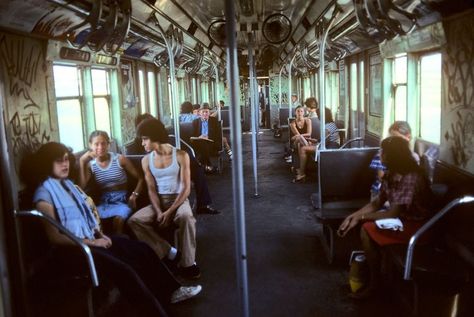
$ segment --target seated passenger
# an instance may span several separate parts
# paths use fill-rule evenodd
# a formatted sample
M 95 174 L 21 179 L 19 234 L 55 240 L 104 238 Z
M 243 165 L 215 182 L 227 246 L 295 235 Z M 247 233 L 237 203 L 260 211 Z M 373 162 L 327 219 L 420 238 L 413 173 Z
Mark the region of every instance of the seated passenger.
M 171 261 L 171 265 L 180 267 L 180 272 L 183 277 L 190 278 L 200 278 L 200 271 L 195 261 L 196 244 L 195 227 L 195 221 L 188 198 L 190 191 L 190 169 L 189 156 L 185 151 L 179 150 L 169 144 L 166 130 L 163 124 L 157 119 L 147 119 L 137 126 L 137 134 L 142 139 L 142 143 L 145 149 L 149 154 L 142 159 L 142 164 L 151 204 L 143 208 L 130 217 L 128 223 L 137 238 L 149 244 L 160 258 L 166 258 Z M 178 228 L 178 245 L 179 253 L 163 237 L 164 231 L 174 227 Z
M 293 148 L 299 149 L 300 146 L 309 145 L 309 141 L 307 140 L 311 138 L 312 128 L 312 124 L 310 119 L 304 117 L 304 109 L 302 106 L 298 106 L 295 110 L 296 117 L 295 120 L 290 123 L 290 127 L 292 135 L 290 142 Z
M 200 115 L 200 110 L 201 106 L 198 104 L 193 104 L 193 109 L 192 113 L 195 115 L 199 117 Z
M 193 114 L 193 106 L 190 101 L 186 101 L 181 104 L 181 112 L 179 117 L 179 121 L 182 122 L 191 122 L 200 117 L 197 115 Z
M 370 164 L 370 168 L 375 169 L 377 174 L 376 175 L 376 179 L 371 187 L 371 200 L 375 199 L 378 194 L 380 190 L 381 185 L 381 181 L 385 171 L 386 171 L 386 167 L 381 163 L 380 154 L 381 153 L 377 153 L 373 159 Z M 411 128 L 407 121 L 395 121 L 389 128 L 389 136 L 399 136 L 405 138 L 409 143 L 411 140 Z M 418 155 L 414 152 L 411 153 L 418 164 L 420 160 Z
M 216 142 L 219 138 L 219 124 L 217 118 L 213 117 L 210 117 L 210 110 L 208 104 L 204 103 L 200 110 L 200 118 L 193 121 L 193 136 L 196 137 L 207 140 L 212 140 L 212 142 L 208 141 L 193 140 L 193 148 L 195 149 L 198 161 L 205 166 L 205 171 L 210 172 L 214 171 L 210 161 L 210 157 L 212 154 L 217 152 L 221 145 Z M 232 159 L 232 152 L 230 146 L 225 137 L 221 139 L 230 159 Z
M 212 207 L 212 200 L 209 189 L 206 176 L 203 168 L 192 154 L 188 152 L 190 159 L 191 179 L 194 184 L 194 188 L 196 196 L 196 212 L 200 214 L 218 214 L 221 212 L 216 209 Z M 147 112 L 136 117 L 135 122 L 135 127 L 138 127 L 139 124 L 146 119 L 155 118 Z M 135 150 L 134 154 L 147 154 L 142 145 L 140 140 L 140 145 L 134 145 Z M 140 139 L 137 137 L 136 142 Z
M 317 115 L 316 111 L 318 108 L 318 103 L 316 99 L 317 98 L 311 97 L 309 98 L 307 98 L 304 103 L 306 107 L 307 111 L 307 115 L 305 115 L 309 118 L 317 117 Z
M 200 285 L 183 288 L 155 254 L 151 248 L 144 243 L 121 237 L 108 237 L 99 230 L 98 223 L 87 201 L 87 196 L 75 186 L 73 182 L 68 179 L 70 165 L 74 163 L 74 157 L 64 144 L 50 142 L 40 147 L 28 167 L 32 171 L 26 181 L 30 188 L 36 188 L 33 199 L 36 209 L 57 221 L 84 243 L 90 247 L 98 274 L 99 279 L 103 277 L 113 282 L 139 316 L 168 316 L 161 306 L 170 303 L 175 303 L 197 295 L 201 289 Z M 73 242 L 53 227 L 48 225 L 44 227 L 50 241 L 59 246 L 72 246 Z M 57 256 L 64 249 L 56 248 Z
M 380 279 L 380 257 L 377 247 L 393 244 L 407 244 L 410 238 L 423 224 L 430 215 L 429 204 L 431 195 L 428 180 L 414 159 L 407 140 L 398 136 L 392 136 L 383 140 L 381 146 L 381 155 L 382 163 L 389 169 L 383 177 L 380 193 L 376 199 L 344 219 L 338 230 L 338 235 L 343 237 L 353 228 L 360 223 L 363 223 L 361 231 L 362 245 L 366 254 L 370 271 L 370 280 L 366 289 L 360 293 L 355 294 L 355 298 L 368 296 L 378 287 Z M 387 218 L 400 218 L 403 225 L 403 231 L 399 230 L 379 229 L 373 221 Z M 385 211 L 379 211 L 387 200 L 389 204 L 389 209 Z
M 298 154 L 300 161 L 300 166 L 296 170 L 296 175 L 293 180 L 293 184 L 294 183 L 304 182 L 306 177 L 305 172 L 308 154 L 315 153 L 316 149 L 318 145 L 318 141 L 313 139 L 308 139 L 310 145 L 300 146 Z M 340 139 L 338 131 L 333 119 L 332 114 L 330 109 L 326 107 L 325 110 L 325 117 L 326 139 L 326 148 L 330 149 L 333 148 L 338 148 L 340 145 Z M 319 108 L 315 111 L 320 118 L 320 110 Z
M 92 176 L 100 191 L 100 199 L 97 208 L 101 219 L 109 218 L 113 218 L 113 233 L 122 233 L 125 221 L 136 207 L 136 200 L 142 191 L 143 183 L 143 179 L 130 161 L 125 156 L 115 153 L 109 151 L 110 139 L 106 131 L 96 130 L 90 134 L 89 141 L 89 146 L 90 150 L 83 154 L 80 159 L 79 185 L 84 189 Z M 127 198 L 127 175 L 130 175 L 137 180 L 137 184 L 131 194 Z

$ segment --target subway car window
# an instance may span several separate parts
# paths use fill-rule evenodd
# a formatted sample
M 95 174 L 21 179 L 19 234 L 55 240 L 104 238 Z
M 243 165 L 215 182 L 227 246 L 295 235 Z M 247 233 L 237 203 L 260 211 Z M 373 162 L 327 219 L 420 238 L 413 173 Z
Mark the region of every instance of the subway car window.
M 53 69 L 55 88 L 57 113 L 58 119 L 59 137 L 61 142 L 73 148 L 74 151 L 81 151 L 84 147 L 84 141 L 83 108 L 82 103 L 83 99 L 81 93 L 81 74 L 78 68 L 74 66 L 53 65 Z
M 145 75 L 143 70 L 139 70 L 138 73 L 139 86 L 140 102 L 140 107 L 141 113 L 145 113 L 148 111 L 146 93 L 146 80 Z
M 91 69 L 92 83 L 92 87 L 94 102 L 95 129 L 105 131 L 107 132 L 109 136 L 112 136 L 111 129 L 111 113 L 109 79 L 109 75 L 107 71 L 102 69 Z
M 148 91 L 149 109 L 149 113 L 154 116 L 158 118 L 157 101 L 156 80 L 156 76 L 154 72 L 152 71 L 148 71 L 147 74 L 147 80 L 148 86 L 147 84 Z
M 394 104 L 394 121 L 396 120 L 407 121 L 407 55 L 401 56 L 394 59 L 393 74 L 393 86 L 394 94 L 393 92 Z
M 442 61 L 440 52 L 435 54 L 425 55 L 420 58 L 420 137 L 425 140 L 439 144 L 441 136 L 440 124 L 441 122 L 441 91 Z

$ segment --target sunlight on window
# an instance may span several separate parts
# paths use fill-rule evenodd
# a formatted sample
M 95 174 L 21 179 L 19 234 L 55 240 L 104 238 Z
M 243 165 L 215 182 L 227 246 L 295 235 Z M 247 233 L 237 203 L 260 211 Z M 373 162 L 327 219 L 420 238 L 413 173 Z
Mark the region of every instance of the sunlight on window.
M 420 105 L 421 109 L 420 118 L 420 136 L 425 140 L 440 144 L 441 106 L 441 77 L 442 71 L 441 54 L 437 53 L 432 55 L 422 56 L 420 63 Z
M 54 65 L 53 68 L 54 79 L 56 98 L 64 97 L 79 96 L 79 84 L 78 71 L 76 67 L 72 66 Z
M 398 120 L 405 121 L 407 120 L 407 108 L 406 104 L 407 96 L 407 90 L 406 86 L 397 86 L 395 92 L 395 120 L 398 121 Z
M 149 72 L 147 73 L 148 83 L 148 94 L 149 100 L 150 114 L 154 116 L 154 117 L 158 117 L 156 93 L 156 85 L 155 76 L 154 72 Z
M 60 141 L 66 145 L 72 147 L 74 152 L 80 151 L 84 149 L 83 131 L 82 124 L 82 120 L 80 104 L 78 99 L 71 100 L 61 100 L 57 102 L 58 121 L 59 129 Z
M 110 128 L 111 128 L 110 121 L 110 115 L 109 106 L 106 98 L 102 97 L 98 98 L 94 98 L 94 109 L 96 121 L 96 129 L 106 131 L 111 137 Z
M 139 70 L 139 85 L 140 103 L 140 107 L 141 113 L 146 113 L 147 111 L 146 99 L 145 80 L 144 72 L 141 70 Z
M 108 95 L 108 87 L 107 74 L 106 70 L 98 69 L 92 69 L 91 71 L 93 87 L 93 95 Z
M 401 83 L 403 84 L 407 82 L 407 58 L 406 56 L 403 56 L 395 58 L 394 63 L 394 74 L 393 83 L 397 84 Z

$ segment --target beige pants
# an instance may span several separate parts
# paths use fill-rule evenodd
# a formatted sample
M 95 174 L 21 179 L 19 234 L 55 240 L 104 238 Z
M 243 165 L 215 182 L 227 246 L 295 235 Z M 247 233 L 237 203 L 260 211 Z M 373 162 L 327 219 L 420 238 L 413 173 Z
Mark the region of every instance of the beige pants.
M 168 241 L 163 238 L 156 229 L 156 213 L 150 204 L 148 206 L 141 209 L 131 216 L 128 222 L 130 227 L 139 240 L 146 242 L 156 253 L 160 258 L 164 258 L 168 253 L 171 247 Z M 177 210 L 174 217 L 173 222 L 177 227 L 178 233 L 178 244 L 177 248 L 181 253 L 182 256 L 179 265 L 182 267 L 187 267 L 193 265 L 195 261 L 196 242 L 195 233 L 195 226 L 196 220 L 193 215 L 188 198 L 183 203 Z

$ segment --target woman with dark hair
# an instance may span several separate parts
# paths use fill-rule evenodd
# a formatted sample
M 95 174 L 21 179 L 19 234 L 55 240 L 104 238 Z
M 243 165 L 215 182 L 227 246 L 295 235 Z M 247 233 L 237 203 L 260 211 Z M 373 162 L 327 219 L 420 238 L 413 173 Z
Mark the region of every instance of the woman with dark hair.
M 89 146 L 90 150 L 81 155 L 80 162 L 79 184 L 84 190 L 92 177 L 100 190 L 100 201 L 97 207 L 101 219 L 113 218 L 113 233 L 122 233 L 125 221 L 136 207 L 136 200 L 142 191 L 143 183 L 143 179 L 129 159 L 122 155 L 109 151 L 110 139 L 106 131 L 96 130 L 91 133 L 89 139 Z M 132 176 L 137 182 L 135 187 L 131 194 L 127 198 L 127 186 L 128 176 Z
M 167 316 L 160 303 L 175 303 L 197 295 L 201 291 L 201 286 L 182 287 L 155 254 L 146 244 L 121 237 L 108 237 L 99 230 L 98 223 L 87 201 L 87 196 L 75 186 L 73 182 L 68 179 L 69 174 L 71 153 L 67 147 L 60 143 L 51 142 L 41 146 L 31 162 L 34 166 L 35 175 L 33 179 L 37 187 L 32 200 L 37 209 L 60 223 L 75 236 L 91 248 L 99 277 L 103 276 L 112 281 L 140 316 L 149 316 L 153 315 Z M 46 226 L 45 230 L 49 239 L 53 244 L 67 246 L 73 244 L 69 239 L 51 226 Z M 33 181 L 28 184 L 34 185 Z
M 308 141 L 310 144 L 299 147 L 298 153 L 300 162 L 300 166 L 296 170 L 296 175 L 292 182 L 295 183 L 300 183 L 305 181 L 306 177 L 305 172 L 308 154 L 315 153 L 318 145 L 318 140 L 308 138 Z M 339 148 L 340 144 L 340 140 L 338 131 L 337 127 L 334 122 L 332 114 L 330 109 L 326 107 L 325 110 L 325 117 L 326 139 L 326 148 L 330 149 L 333 148 Z M 320 110 L 319 107 L 316 111 L 318 117 L 320 117 Z
M 371 294 L 378 286 L 380 271 L 380 257 L 377 247 L 393 244 L 406 244 L 410 238 L 421 226 L 430 215 L 429 205 L 431 193 L 428 180 L 414 158 L 411 151 L 407 140 L 398 136 L 392 136 L 383 140 L 381 146 L 381 156 L 382 162 L 387 168 L 382 180 L 381 190 L 377 198 L 344 219 L 338 230 L 338 235 L 342 237 L 359 223 L 363 223 L 361 231 L 362 245 L 365 251 L 370 271 L 370 283 L 366 289 L 354 297 L 365 297 Z M 382 224 L 379 220 L 376 225 L 375 220 L 399 218 L 403 230 L 393 230 L 381 229 Z M 389 204 L 389 210 L 378 212 L 387 200 Z
M 170 266 L 179 266 L 181 276 L 194 279 L 200 277 L 200 271 L 195 261 L 196 241 L 195 219 L 188 199 L 191 187 L 190 170 L 190 160 L 188 155 L 185 151 L 177 149 L 169 143 L 166 130 L 162 122 L 156 119 L 146 119 L 137 128 L 137 134 L 142 140 L 142 144 L 148 154 L 141 160 L 151 204 L 141 209 L 131 216 L 128 223 L 137 238 L 147 243 L 160 258 L 168 260 Z M 178 250 L 173 247 L 163 236 L 172 227 L 177 227 L 178 233 Z

